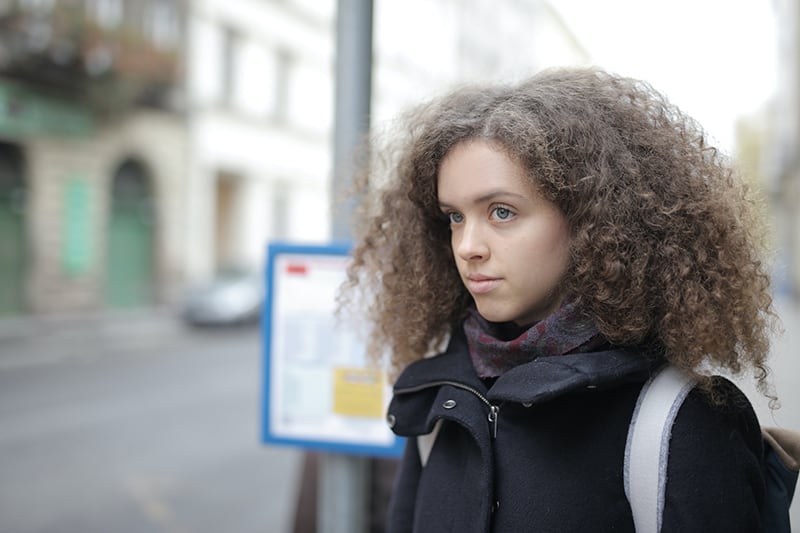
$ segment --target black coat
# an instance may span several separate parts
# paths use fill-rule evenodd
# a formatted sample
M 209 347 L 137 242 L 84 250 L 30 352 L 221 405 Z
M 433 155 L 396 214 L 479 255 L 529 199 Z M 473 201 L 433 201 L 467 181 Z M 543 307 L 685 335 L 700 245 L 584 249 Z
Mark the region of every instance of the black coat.
M 463 332 L 455 333 L 445 353 L 410 365 L 396 382 L 388 417 L 396 434 L 409 437 L 390 505 L 388 532 L 511 532 L 634 532 L 630 507 L 623 490 L 623 466 L 629 423 L 639 391 L 657 362 L 633 351 L 615 350 L 541 358 L 508 371 L 488 389 L 473 369 Z M 691 391 L 673 425 L 662 532 L 760 532 L 759 511 L 763 501 L 764 483 L 760 467 L 762 445 L 759 423 L 747 399 L 731 382 L 723 381 L 719 386 L 726 400 L 722 406 L 715 406 L 698 390 Z M 415 437 L 429 433 L 439 419 L 443 421 L 426 465 L 422 467 Z

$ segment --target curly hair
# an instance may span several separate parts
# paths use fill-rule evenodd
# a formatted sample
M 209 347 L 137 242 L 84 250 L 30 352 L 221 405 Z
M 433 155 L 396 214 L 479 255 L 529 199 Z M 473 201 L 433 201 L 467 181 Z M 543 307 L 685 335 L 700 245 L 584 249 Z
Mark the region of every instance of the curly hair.
M 463 87 L 407 112 L 386 143 L 372 146 L 371 162 L 358 179 L 362 202 L 356 226 L 356 243 L 343 294 L 345 303 L 358 287 L 371 325 L 367 350 L 376 357 L 389 351 L 393 373 L 430 352 L 461 322 L 473 300 L 459 278 L 450 244 L 450 228 L 442 219 L 437 200 L 437 174 L 442 160 L 456 144 L 477 139 L 496 144 L 526 169 L 530 181 L 565 214 L 570 230 L 570 264 L 562 284 L 579 310 L 594 321 L 602 334 L 616 346 L 640 346 L 695 374 L 706 387 L 711 382 L 702 371 L 708 364 L 737 374 L 752 368 L 761 392 L 768 394 L 766 358 L 774 319 L 768 269 L 762 260 L 766 238 L 757 198 L 718 150 L 708 144 L 703 129 L 645 82 L 617 76 L 595 68 L 549 69 L 517 84 Z

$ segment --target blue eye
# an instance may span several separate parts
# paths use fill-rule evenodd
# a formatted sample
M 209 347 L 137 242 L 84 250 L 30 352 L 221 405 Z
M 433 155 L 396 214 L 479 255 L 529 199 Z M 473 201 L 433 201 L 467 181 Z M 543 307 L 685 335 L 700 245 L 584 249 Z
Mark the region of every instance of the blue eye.
M 455 212 L 449 212 L 448 214 L 447 212 L 447 217 L 450 223 L 452 224 L 456 224 L 462 222 L 463 222 L 464 218 L 462 214 Z
M 507 220 L 511 218 L 514 214 L 510 209 L 503 207 L 496 207 L 493 211 L 494 217 L 499 220 Z

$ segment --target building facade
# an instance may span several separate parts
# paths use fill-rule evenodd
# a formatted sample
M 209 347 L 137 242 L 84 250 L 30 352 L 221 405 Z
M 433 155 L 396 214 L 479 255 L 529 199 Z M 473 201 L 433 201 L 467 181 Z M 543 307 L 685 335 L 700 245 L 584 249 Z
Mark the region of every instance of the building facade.
M 223 269 L 256 270 L 263 265 L 265 245 L 271 238 L 321 242 L 329 236 L 328 197 L 327 191 L 332 119 L 333 80 L 332 76 L 335 5 L 332 0 L 314 2 L 241 0 L 237 2 L 197 0 L 189 13 L 187 68 L 188 133 L 191 152 L 187 191 L 187 237 L 184 248 L 185 268 L 189 280 L 202 280 Z
M 318 243 L 330 239 L 332 203 L 338 201 L 331 193 L 336 7 L 335 0 L 238 1 L 201 0 L 191 3 L 187 85 L 191 161 L 188 215 L 191 221 L 185 252 L 187 276 L 199 280 L 227 267 L 258 269 L 263 265 L 265 245 L 271 239 Z M 484 0 L 374 1 L 372 123 L 379 128 L 406 107 L 459 82 L 521 77 L 549 65 L 584 63 L 588 57 L 546 1 L 521 0 L 499 3 Z
M 18 0 L 0 3 L 0 259 L 0 313 L 48 313 L 175 304 L 188 285 L 210 279 L 224 270 L 260 270 L 268 241 L 323 242 L 330 238 L 334 95 L 336 0 Z M 518 78 L 550 65 L 586 62 L 587 56 L 545 0 L 451 0 L 395 2 L 382 0 L 374 2 L 372 124 L 379 129 L 405 107 L 463 81 Z
M 774 4 L 778 26 L 778 58 L 779 64 L 776 95 L 770 119 L 772 137 L 769 142 L 766 174 L 768 190 L 775 215 L 775 221 L 779 290 L 791 293 L 796 300 L 800 300 L 800 208 L 800 130 L 800 0 L 776 0 Z
M 77 2 L 23 0 L 0 3 L 0 227 L 3 255 L 0 266 L 0 314 L 62 312 L 151 305 L 168 300 L 180 268 L 175 252 L 180 238 L 180 189 L 176 187 L 186 173 L 185 122 L 173 100 L 178 91 L 183 49 L 182 8 L 180 2 L 104 0 Z

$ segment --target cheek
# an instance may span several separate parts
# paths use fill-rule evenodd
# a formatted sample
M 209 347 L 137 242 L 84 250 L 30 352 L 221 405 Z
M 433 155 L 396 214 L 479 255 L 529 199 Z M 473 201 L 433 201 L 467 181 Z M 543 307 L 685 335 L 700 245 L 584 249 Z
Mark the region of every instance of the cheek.
M 539 251 L 547 258 L 546 262 L 549 266 L 548 270 L 553 274 L 562 277 L 566 272 L 570 259 L 570 243 L 569 234 L 565 224 L 556 224 L 550 231 L 545 233 L 546 237 L 540 241 Z
M 563 243 L 560 252 L 560 258 L 558 266 L 559 278 L 561 281 L 566 276 L 569 269 L 571 258 L 570 260 L 571 254 L 570 248 L 568 243 Z
M 562 273 L 566 270 L 570 259 L 571 249 L 569 236 L 565 228 L 554 242 L 555 253 L 559 259 L 559 263 L 561 266 Z
M 456 234 L 452 231 L 447 248 L 447 252 L 452 264 L 459 268 L 461 263 L 458 255 L 456 251 L 458 244 L 458 239 Z
M 554 250 L 563 256 L 567 256 L 569 254 L 570 244 L 570 238 L 568 230 L 565 224 L 559 224 L 554 230 L 551 235 L 551 244 Z

